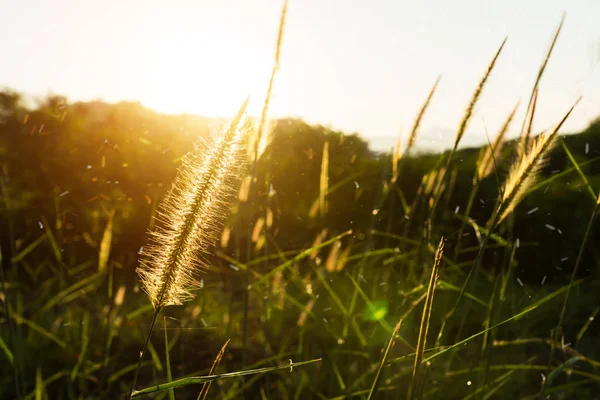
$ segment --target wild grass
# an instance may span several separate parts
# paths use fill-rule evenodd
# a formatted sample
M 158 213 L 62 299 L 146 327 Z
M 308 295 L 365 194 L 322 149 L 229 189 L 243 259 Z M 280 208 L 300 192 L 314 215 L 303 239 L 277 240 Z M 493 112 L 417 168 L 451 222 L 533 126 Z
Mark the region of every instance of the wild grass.
M 419 129 L 438 87 L 438 77 L 419 110 L 404 146 L 398 145 L 391 154 L 377 155 L 347 147 L 353 139 L 325 130 L 309 147 L 292 147 L 292 155 L 277 154 L 277 134 L 270 135 L 268 112 L 280 59 L 288 3 L 283 4 L 272 72 L 256 130 L 244 119 L 246 102 L 214 142 L 199 146 L 182 159 L 179 172 L 160 207 L 151 203 L 147 209 L 158 214 L 151 238 L 139 254 L 123 253 L 120 247 L 127 247 L 124 213 L 119 202 L 103 203 L 90 212 L 84 202 L 69 202 L 52 193 L 54 214 L 31 217 L 40 229 L 22 239 L 14 233 L 15 225 L 36 211 L 16 212 L 15 181 L 2 176 L 2 217 L 11 231 L 0 249 L 2 270 L 0 357 L 6 359 L 0 377 L 0 396 L 18 399 L 135 397 L 217 399 L 476 398 L 538 398 L 541 394 L 578 398 L 598 396 L 599 354 L 593 340 L 594 321 L 600 310 L 594 302 L 596 255 L 592 245 L 600 201 L 594 169 L 599 157 L 582 157 L 581 144 L 574 148 L 558 135 L 575 104 L 551 130 L 532 137 L 539 83 L 559 33 L 559 27 L 535 82 L 521 134 L 515 141 L 505 137 L 518 107 L 514 106 L 492 142 L 477 151 L 458 148 L 506 41 L 498 49 L 465 109 L 451 151 L 440 155 L 413 155 Z M 555 227 L 547 216 L 565 195 L 582 200 L 582 227 Z M 80 234 L 86 253 L 68 245 L 65 217 L 74 211 L 90 214 L 94 228 Z M 563 244 L 570 255 L 558 264 L 565 272 L 545 280 L 557 268 L 536 264 L 534 252 Z M 128 275 L 139 258 L 141 286 Z M 306 138 L 311 132 L 283 133 L 285 140 Z M 520 223 L 543 228 L 523 231 Z M 350 222 L 340 213 L 353 209 Z M 534 281 L 536 271 L 544 271 L 544 278 Z M 303 193 L 300 188 L 304 181 L 312 183 Z M 159 191 L 141 202 L 159 198 Z M 467 203 L 462 214 L 454 207 Z M 556 162 L 560 172 L 548 171 Z M 455 165 L 459 153 L 464 165 Z
M 196 278 L 198 269 L 204 266 L 201 252 L 209 250 L 221 228 L 223 219 L 222 212 L 228 205 L 228 201 L 237 188 L 237 183 L 242 173 L 240 165 L 244 160 L 243 156 L 246 150 L 244 146 L 248 129 L 244 117 L 247 105 L 247 100 L 240 108 L 237 114 L 223 130 L 222 136 L 213 144 L 204 149 L 199 146 L 186 157 L 171 190 L 163 202 L 161 215 L 163 226 L 160 230 L 152 232 L 152 243 L 144 248 L 144 257 L 138 270 L 143 287 L 154 308 L 148 335 L 140 353 L 140 357 L 129 394 L 132 395 L 142 361 L 160 311 L 166 306 L 179 305 L 193 298 L 192 291 L 200 286 Z

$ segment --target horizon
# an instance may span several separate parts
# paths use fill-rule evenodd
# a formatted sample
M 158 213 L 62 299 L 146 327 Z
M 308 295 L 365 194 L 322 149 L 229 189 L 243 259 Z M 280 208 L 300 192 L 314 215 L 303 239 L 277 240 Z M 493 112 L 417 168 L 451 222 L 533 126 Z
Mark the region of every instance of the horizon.
M 522 4 L 514 0 L 498 3 L 463 0 L 451 7 L 438 0 L 431 6 L 378 1 L 374 3 L 360 2 L 355 8 L 342 7 L 341 0 L 325 4 L 315 1 L 289 2 L 279 73 L 275 81 L 270 116 L 274 118 L 300 118 L 312 125 L 321 125 L 348 133 L 356 132 L 378 150 L 387 150 L 377 142 L 389 141 L 388 151 L 401 131 L 407 131 L 435 79 L 441 74 L 441 82 L 424 119 L 417 146 L 440 150 L 450 145 L 454 137 L 446 133 L 455 130 L 469 99 L 499 43 L 508 35 L 508 41 L 487 85 L 460 147 L 486 143 L 485 132 L 492 136 L 518 99 L 522 100 L 508 138 L 516 136 L 536 74 L 564 11 L 566 20 L 541 84 L 534 129 L 535 133 L 556 123 L 580 94 L 584 97 L 560 132 L 579 132 L 600 115 L 600 29 L 591 16 L 600 14 L 600 3 L 584 0 L 564 4 L 558 0 Z M 228 0 L 216 6 L 201 2 L 180 2 L 169 8 L 157 2 L 133 2 L 117 7 L 90 5 L 65 0 L 56 2 L 30 1 L 4 6 L 5 23 L 0 28 L 0 34 L 15 38 L 0 47 L 9 61 L 0 65 L 1 85 L 36 98 L 51 93 L 66 96 L 69 101 L 134 101 L 164 114 L 191 114 L 213 118 L 229 116 L 248 93 L 252 94 L 249 113 L 258 115 L 270 74 L 282 1 L 259 0 L 251 5 L 239 0 Z M 33 45 L 37 53 L 29 54 Z

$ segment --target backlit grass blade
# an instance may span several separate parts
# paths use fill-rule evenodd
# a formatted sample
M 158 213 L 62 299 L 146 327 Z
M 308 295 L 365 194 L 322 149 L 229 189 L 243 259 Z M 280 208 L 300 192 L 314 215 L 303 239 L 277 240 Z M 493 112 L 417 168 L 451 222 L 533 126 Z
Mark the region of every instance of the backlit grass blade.
M 224 344 L 219 352 L 216 357 L 214 361 L 208 374 L 210 375 L 214 374 L 214 372 L 219 365 L 225 353 L 226 348 L 229 343 L 231 339 L 228 339 Z M 207 396 L 211 386 L 211 382 L 204 383 L 200 392 L 196 400 L 205 400 Z
M 391 349 L 394 345 L 396 338 L 396 336 L 402 324 L 402 320 L 399 320 L 396 325 L 393 331 L 382 358 L 378 368 L 376 372 L 375 378 L 373 382 L 367 398 L 369 400 L 371 400 L 378 389 L 378 387 L 381 377 L 382 372 L 386 362 L 388 356 Z
M 466 343 L 471 340 L 497 327 L 519 318 L 523 316 L 536 309 L 536 306 L 532 306 L 527 308 L 523 311 L 489 328 L 472 335 L 467 338 L 447 347 L 440 351 L 435 353 L 434 354 L 423 359 L 423 363 L 430 361 L 439 356 L 442 355 L 451 350 Z
M 18 324 L 22 324 L 26 325 L 43 336 L 57 344 L 60 348 L 67 349 L 67 344 L 62 340 L 52 333 L 43 328 L 39 325 L 34 322 L 19 315 L 14 312 L 14 310 L 11 310 L 11 316 Z
M 46 233 L 44 233 L 37 239 L 24 248 L 12 258 L 12 263 L 16 263 L 20 261 L 26 256 L 30 253 L 42 243 L 47 239 L 47 237 Z
M 571 167 L 559 172 L 551 175 L 545 179 L 537 183 L 527 190 L 527 195 L 528 195 L 535 191 L 547 186 L 551 183 L 558 180 L 575 171 L 576 171 L 576 167 Z M 587 165 L 591 164 L 600 160 L 600 155 L 593 158 L 580 163 L 579 164 L 580 168 Z
M 285 270 L 299 261 L 310 256 L 314 251 L 322 248 L 334 243 L 338 240 L 352 233 L 352 230 L 348 230 L 326 241 L 324 241 L 316 246 L 311 247 L 305 250 L 298 254 L 294 257 L 275 267 L 256 282 L 253 285 L 261 284 L 266 283 L 271 280 L 274 274 L 279 271 Z
M 217 379 L 224 379 L 235 378 L 243 376 L 266 373 L 281 370 L 290 369 L 290 372 L 293 372 L 293 368 L 315 363 L 320 361 L 323 359 L 319 358 L 313 360 L 291 363 L 275 367 L 269 367 L 253 369 L 229 373 L 184 378 L 167 383 L 159 384 L 140 390 L 134 391 L 131 397 L 133 398 L 169 389 L 174 389 L 194 384 L 198 384 L 202 383 L 211 382 Z
M 591 186 L 586 176 L 581 169 L 579 164 L 577 162 L 563 139 L 560 142 L 563 149 L 584 183 L 587 189 L 591 196 L 594 201 L 597 200 L 597 196 L 595 192 Z
M 565 18 L 564 13 L 556 31 L 551 42 L 551 44 L 541 65 L 538 71 L 536 78 L 528 103 L 525 116 L 521 130 L 521 135 L 523 143 L 527 144 L 528 134 L 528 130 L 531 131 L 527 127 L 528 121 L 533 118 L 533 113 L 531 112 L 538 90 L 539 84 L 544 73 L 548 62 L 550 58 L 555 45 L 562 28 Z M 527 151 L 526 147 L 522 147 L 522 150 Z
M 418 396 L 420 381 L 420 373 L 423 356 L 425 349 L 431 314 L 433 307 L 433 301 L 439 273 L 439 268 L 441 263 L 445 240 L 442 238 L 438 246 L 431 274 L 422 315 L 414 363 L 413 372 L 408 390 L 407 399 L 412 399 L 413 393 Z

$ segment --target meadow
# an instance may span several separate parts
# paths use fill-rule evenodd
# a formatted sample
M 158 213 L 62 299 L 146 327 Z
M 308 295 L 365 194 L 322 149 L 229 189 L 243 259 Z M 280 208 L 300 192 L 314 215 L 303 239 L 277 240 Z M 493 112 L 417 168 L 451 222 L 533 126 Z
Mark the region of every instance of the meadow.
M 556 116 L 556 126 L 538 133 L 534 125 L 538 86 L 560 30 L 559 26 L 527 101 L 506 112 L 506 122 L 490 131 L 489 143 L 477 149 L 459 146 L 505 44 L 498 46 L 457 127 L 453 147 L 440 154 L 415 151 L 420 124 L 442 83 L 433 81 L 409 134 L 391 152 L 373 152 L 361 137 L 291 119 L 268 120 L 268 110 L 283 28 L 282 18 L 273 74 L 261 117 L 245 118 L 245 102 L 226 122 L 192 115 L 162 115 L 136 103 L 70 102 L 62 96 L 50 96 L 31 107 L 17 91 L 0 91 L 0 118 L 2 307 L 0 318 L 0 397 L 21 399 L 208 398 L 231 399 L 388 399 L 595 398 L 600 396 L 600 350 L 596 343 L 599 281 L 598 225 L 594 223 L 600 202 L 600 118 L 581 133 L 565 135 L 560 129 L 572 109 Z M 519 127 L 522 135 L 510 141 L 505 136 L 511 124 Z M 527 107 L 526 120 L 513 120 L 516 107 Z

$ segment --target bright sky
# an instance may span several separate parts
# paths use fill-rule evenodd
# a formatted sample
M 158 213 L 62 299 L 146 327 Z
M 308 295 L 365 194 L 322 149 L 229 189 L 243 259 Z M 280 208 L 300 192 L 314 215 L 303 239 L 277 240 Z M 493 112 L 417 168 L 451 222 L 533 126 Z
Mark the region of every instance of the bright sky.
M 541 85 L 534 130 L 546 128 L 558 121 L 580 94 L 584 97 L 563 131 L 578 131 L 600 114 L 600 0 L 427 0 L 290 0 L 280 68 L 271 109 L 273 117 L 298 116 L 310 123 L 330 124 L 333 128 L 360 133 L 378 148 L 389 148 L 400 130 L 408 130 L 420 105 L 437 76 L 443 74 L 439 88 L 423 124 L 420 145 L 435 148 L 448 145 L 473 90 L 504 36 L 509 38 L 463 144 L 483 143 L 486 125 L 492 136 L 518 99 L 522 102 L 519 115 L 521 119 L 537 72 L 562 13 L 566 12 L 565 25 Z M 232 115 L 247 94 L 251 92 L 251 113 L 258 114 L 270 72 L 282 0 L 109 0 L 99 1 L 63 0 L 0 0 L 0 84 L 31 95 L 64 94 L 72 101 L 102 98 L 107 101 L 138 100 L 147 106 L 168 113 L 186 112 L 212 116 Z

